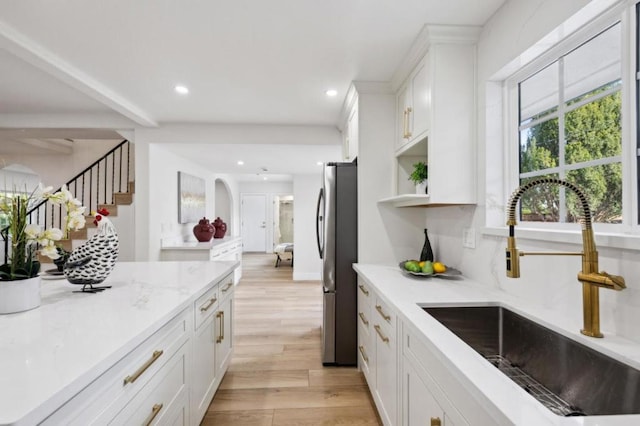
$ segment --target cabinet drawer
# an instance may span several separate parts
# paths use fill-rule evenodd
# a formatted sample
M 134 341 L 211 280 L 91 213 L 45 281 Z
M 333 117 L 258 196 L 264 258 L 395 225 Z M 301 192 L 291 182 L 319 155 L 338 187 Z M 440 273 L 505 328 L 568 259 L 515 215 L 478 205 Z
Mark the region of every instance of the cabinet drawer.
M 131 398 L 143 389 L 151 379 L 168 361 L 189 338 L 188 330 L 192 327 L 190 308 L 170 321 L 154 334 L 136 348 L 65 404 L 42 423 L 46 425 L 80 425 L 85 426 L 113 418 Z
M 372 340 L 371 342 L 372 336 L 366 332 L 363 325 L 359 323 L 358 328 L 358 366 L 365 376 L 370 388 L 375 388 L 374 378 L 372 375 L 372 365 L 375 365 L 375 352 L 373 349 Z
M 196 329 L 208 318 L 214 313 L 217 308 L 220 297 L 218 283 L 197 299 L 194 304 L 195 328 Z
M 233 273 L 224 278 L 219 285 L 219 292 L 220 304 L 225 300 L 232 294 L 234 290 L 234 285 L 233 287 L 234 282 Z
M 379 298 L 376 298 L 375 302 L 372 308 L 373 323 L 379 324 L 380 323 L 390 327 L 390 330 L 396 330 L 396 317 L 393 310 L 390 309 L 386 303 Z
M 164 417 L 173 411 L 176 404 L 183 405 L 187 395 L 186 374 L 186 353 L 188 345 L 185 344 L 153 377 L 149 382 L 125 407 L 109 424 L 114 425 L 146 425 L 165 424 L 170 419 Z
M 364 280 L 359 277 L 358 278 L 358 298 L 359 300 L 362 296 L 364 302 L 370 304 L 371 304 L 373 299 L 374 299 L 374 295 L 370 287 Z

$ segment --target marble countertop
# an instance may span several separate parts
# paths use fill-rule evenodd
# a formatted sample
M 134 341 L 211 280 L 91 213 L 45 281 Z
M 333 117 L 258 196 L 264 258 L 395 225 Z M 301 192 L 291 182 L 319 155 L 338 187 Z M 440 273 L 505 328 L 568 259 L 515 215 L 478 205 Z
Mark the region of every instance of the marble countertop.
M 579 425 L 590 426 L 601 425 L 616 426 L 640 424 L 640 415 L 571 417 L 567 418 L 557 416 L 549 411 L 518 386 L 432 317 L 424 312 L 420 306 L 456 305 L 475 305 L 498 304 L 537 322 L 561 334 L 640 370 L 640 344 L 612 335 L 607 335 L 602 339 L 589 338 L 579 333 L 583 318 L 573 318 L 564 313 L 533 306 L 526 301 L 466 278 L 459 280 L 436 278 L 417 278 L 404 275 L 397 266 L 355 264 L 354 268 L 367 283 L 372 286 L 385 302 L 395 307 L 402 321 L 411 325 L 415 332 L 438 351 L 436 355 L 455 379 L 462 383 L 472 396 L 484 404 L 486 411 L 503 420 L 500 424 L 532 425 Z
M 64 280 L 43 280 L 41 286 L 42 303 L 40 307 L 30 311 L 8 315 L 0 315 L 0 425 L 38 423 L 94 380 L 168 321 L 186 308 L 208 288 L 209 284 L 232 272 L 239 263 L 234 261 L 202 262 L 119 262 L 104 283 L 113 287 L 100 293 L 71 293 L 80 288 Z
M 238 236 L 226 236 L 220 239 L 213 239 L 208 242 L 189 241 L 185 242 L 178 242 L 172 241 L 162 245 L 161 250 L 210 250 L 228 243 L 236 242 L 242 239 Z

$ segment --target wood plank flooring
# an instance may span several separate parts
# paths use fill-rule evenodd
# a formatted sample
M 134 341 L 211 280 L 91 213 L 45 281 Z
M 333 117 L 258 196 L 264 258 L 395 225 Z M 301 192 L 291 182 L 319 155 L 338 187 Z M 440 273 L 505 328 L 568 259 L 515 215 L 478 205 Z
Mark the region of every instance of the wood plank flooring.
M 226 425 L 243 426 L 381 425 L 363 376 L 356 368 L 334 367 L 323 367 L 321 359 L 322 290 L 319 281 L 292 282 L 292 269 L 286 261 L 275 269 L 275 256 L 271 254 L 244 254 L 243 259 L 243 276 L 235 291 L 235 348 L 231 364 L 200 426 Z

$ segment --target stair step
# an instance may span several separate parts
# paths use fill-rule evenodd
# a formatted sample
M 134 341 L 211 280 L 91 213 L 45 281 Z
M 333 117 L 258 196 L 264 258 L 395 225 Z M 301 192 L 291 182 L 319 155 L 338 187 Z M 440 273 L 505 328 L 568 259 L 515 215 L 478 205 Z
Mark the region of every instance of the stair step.
M 72 244 L 72 240 L 70 239 L 64 239 L 57 241 L 56 244 L 61 247 L 65 250 L 70 252 L 73 249 Z
M 88 234 L 86 226 L 85 227 L 79 230 L 70 232 L 69 237 L 72 240 L 76 239 L 77 240 L 82 239 L 86 239 L 88 238 Z
M 128 184 L 128 192 L 132 194 L 136 193 L 135 192 L 135 181 L 130 181 Z
M 114 198 L 114 201 L 116 205 L 131 205 L 133 202 L 133 194 L 131 193 L 115 193 L 113 194 Z
M 112 216 L 117 216 L 117 205 L 115 204 L 99 204 L 98 206 L 98 210 L 105 208 L 109 211 L 109 215 Z

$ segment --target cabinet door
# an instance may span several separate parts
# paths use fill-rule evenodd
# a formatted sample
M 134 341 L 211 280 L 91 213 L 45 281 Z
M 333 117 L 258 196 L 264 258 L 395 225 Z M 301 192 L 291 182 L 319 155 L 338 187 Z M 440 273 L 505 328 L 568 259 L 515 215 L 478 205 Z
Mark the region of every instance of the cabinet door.
M 231 294 L 220 306 L 215 316 L 216 342 L 216 370 L 223 374 L 222 370 L 229 361 L 231 356 L 233 344 L 233 294 Z
M 348 153 L 347 161 L 353 161 L 357 157 L 358 153 L 358 144 L 359 140 L 358 131 L 358 109 L 355 105 L 349 117 L 348 124 L 347 136 L 348 140 Z
M 375 340 L 375 358 L 376 390 L 379 400 L 382 405 L 380 413 L 384 423 L 392 425 L 397 424 L 396 420 L 397 406 L 397 366 L 396 343 L 395 334 L 391 332 L 391 327 L 386 327 L 376 321 L 374 324 L 374 335 L 372 336 Z
M 437 426 L 454 425 L 450 422 L 446 422 L 445 413 L 433 397 L 424 382 L 408 360 L 405 358 L 404 363 L 403 388 L 403 426 L 417 426 L 430 425 Z
M 200 421 L 203 417 L 215 392 L 215 385 L 217 368 L 215 347 L 216 343 L 216 320 L 215 315 L 211 315 L 204 321 L 196 331 L 193 342 L 192 395 L 192 416 L 196 423 Z
M 429 128 L 430 110 L 431 96 L 428 75 L 428 54 L 423 61 L 417 66 L 411 76 L 412 108 L 408 118 L 411 135 L 410 140 L 422 139 Z
M 396 150 L 408 143 L 411 136 L 410 121 L 409 113 L 410 113 L 412 102 L 411 98 L 410 79 L 399 89 L 396 100 L 397 105 L 396 118 L 396 141 L 395 146 Z

